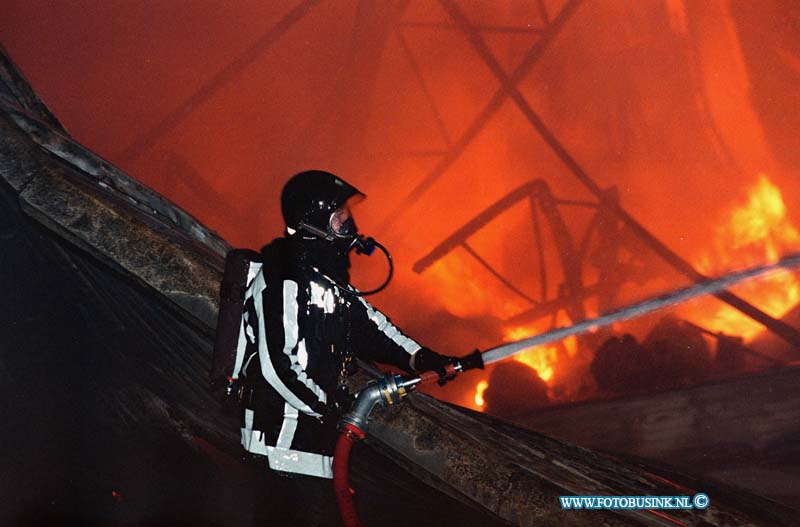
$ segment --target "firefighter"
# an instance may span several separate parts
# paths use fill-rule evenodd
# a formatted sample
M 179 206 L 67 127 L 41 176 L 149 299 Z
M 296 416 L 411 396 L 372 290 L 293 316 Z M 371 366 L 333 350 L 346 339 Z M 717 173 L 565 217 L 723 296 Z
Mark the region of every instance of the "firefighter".
M 353 369 L 355 356 L 393 366 L 406 372 L 440 370 L 454 360 L 425 348 L 403 333 L 349 284 L 350 252 L 354 249 L 369 251 L 375 242 L 360 236 L 349 206 L 365 196 L 338 176 L 322 171 L 306 171 L 293 176 L 282 189 L 281 205 L 287 233 L 262 248 L 263 265 L 245 292 L 243 330 L 247 342 L 241 369 L 243 412 L 241 434 L 243 446 L 258 467 L 257 520 L 282 525 L 338 525 L 340 521 L 330 480 L 337 422 L 347 405 L 345 378 Z

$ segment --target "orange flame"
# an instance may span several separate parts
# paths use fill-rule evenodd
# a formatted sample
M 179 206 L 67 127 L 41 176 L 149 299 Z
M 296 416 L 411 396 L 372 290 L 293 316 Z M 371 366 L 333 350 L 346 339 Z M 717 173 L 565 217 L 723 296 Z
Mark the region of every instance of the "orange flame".
M 483 396 L 485 392 L 489 385 L 489 383 L 485 380 L 481 380 L 476 386 L 476 390 L 474 398 L 475 405 L 480 408 L 485 405 L 485 401 Z
M 739 267 L 777 261 L 783 252 L 800 247 L 800 234 L 786 217 L 786 207 L 779 188 L 768 179 L 766 175 L 761 174 L 758 180 L 750 189 L 747 202 L 731 211 L 726 222 L 716 229 L 712 252 L 700 255 L 695 262 L 701 272 L 712 275 Z M 737 292 L 772 316 L 779 318 L 800 302 L 800 284 L 795 274 L 789 271 L 780 271 L 760 280 L 749 282 L 737 287 Z M 710 330 L 743 336 L 747 341 L 764 329 L 761 325 L 729 306 L 725 305 L 710 313 L 706 310 L 692 314 L 699 323 Z M 699 311 L 698 306 L 693 306 L 693 311 Z
M 716 228 L 709 249 L 695 258 L 694 263 L 702 273 L 714 276 L 736 269 L 776 260 L 783 254 L 800 246 L 800 231 L 787 219 L 787 209 L 779 188 L 762 174 L 748 191 L 746 199 L 730 209 Z M 434 263 L 429 273 L 436 287 L 436 297 L 449 312 L 458 317 L 475 317 L 490 314 L 501 317 L 516 313 L 520 307 L 507 300 L 465 253 L 457 251 Z M 551 400 L 568 400 L 579 393 L 575 388 L 585 379 L 581 372 L 587 368 L 592 355 L 578 352 L 578 337 L 572 336 L 562 341 L 528 349 L 510 359 L 532 368 L 547 386 Z M 800 301 L 800 282 L 797 275 L 790 272 L 780 272 L 760 280 L 738 286 L 735 292 L 773 316 L 780 317 Z M 682 316 L 712 331 L 741 336 L 747 341 L 763 330 L 762 326 L 732 308 L 709 298 L 680 307 Z M 548 330 L 554 322 L 550 319 L 542 319 L 523 325 L 507 325 L 502 335 L 505 342 L 517 341 Z M 488 378 L 476 383 L 474 389 L 465 393 L 463 403 L 482 411 L 486 404 L 484 396 L 489 386 Z M 562 310 L 554 325 L 565 326 L 571 322 Z M 587 303 L 587 312 L 595 314 L 597 306 Z
M 520 362 L 536 370 L 540 378 L 546 382 L 552 381 L 555 364 L 557 361 L 557 349 L 553 346 L 541 346 L 536 348 L 522 352 L 513 358 L 518 362 Z
M 539 346 L 521 352 L 514 356 L 514 360 L 530 367 L 536 371 L 540 378 L 549 385 L 554 381 L 554 376 L 556 372 L 556 364 L 559 362 L 558 345 L 554 344 Z M 514 341 L 524 339 L 542 331 L 542 328 L 536 325 L 513 327 L 505 331 L 505 341 Z M 577 351 L 577 338 L 574 336 L 564 339 L 563 343 L 569 357 L 573 357 Z

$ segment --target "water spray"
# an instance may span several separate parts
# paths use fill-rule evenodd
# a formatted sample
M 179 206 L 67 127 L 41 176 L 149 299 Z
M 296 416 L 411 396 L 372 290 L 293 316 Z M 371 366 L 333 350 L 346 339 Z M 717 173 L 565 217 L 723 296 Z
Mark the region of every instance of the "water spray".
M 484 364 L 491 364 L 530 348 L 558 341 L 570 336 L 580 334 L 595 328 L 641 316 L 666 307 L 673 306 L 691 299 L 720 292 L 738 283 L 783 269 L 788 269 L 800 266 L 800 253 L 794 253 L 773 263 L 753 267 L 708 280 L 649 299 L 642 302 L 564 327 L 559 328 L 514 342 L 503 344 L 483 352 L 482 356 Z
M 800 252 L 785 257 L 774 263 L 753 267 L 670 292 L 612 312 L 565 327 L 559 328 L 528 338 L 498 346 L 482 353 L 477 350 L 438 371 L 423 372 L 413 376 L 405 377 L 389 373 L 370 383 L 358 393 L 352 410 L 341 418 L 339 425 L 340 433 L 334 455 L 334 485 L 341 514 L 346 527 L 361 527 L 348 481 L 348 470 L 350 451 L 355 442 L 364 439 L 367 431 L 369 415 L 376 406 L 386 407 L 400 402 L 419 385 L 451 379 L 461 372 L 476 368 L 483 369 L 485 364 L 490 364 L 509 357 L 532 347 L 546 344 L 599 327 L 639 316 L 698 297 L 716 293 L 738 283 L 783 269 L 788 269 L 800 266 Z

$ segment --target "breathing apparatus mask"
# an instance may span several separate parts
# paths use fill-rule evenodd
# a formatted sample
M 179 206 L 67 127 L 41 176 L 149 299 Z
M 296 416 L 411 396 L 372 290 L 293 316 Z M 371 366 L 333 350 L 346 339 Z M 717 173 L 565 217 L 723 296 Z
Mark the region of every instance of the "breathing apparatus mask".
M 331 244 L 342 257 L 347 258 L 351 251 L 368 256 L 372 255 L 377 247 L 383 253 L 388 263 L 388 275 L 380 286 L 368 291 L 358 291 L 349 284 L 341 284 L 333 280 L 339 289 L 355 296 L 365 296 L 377 293 L 387 286 L 393 276 L 393 264 L 391 256 L 387 249 L 373 238 L 359 234 L 357 226 L 350 210 L 350 205 L 362 200 L 365 195 L 333 174 L 320 171 L 307 171 L 296 175 L 285 185 L 282 195 L 282 209 L 287 226 L 295 225 L 305 238 L 309 234 L 319 240 L 323 240 Z

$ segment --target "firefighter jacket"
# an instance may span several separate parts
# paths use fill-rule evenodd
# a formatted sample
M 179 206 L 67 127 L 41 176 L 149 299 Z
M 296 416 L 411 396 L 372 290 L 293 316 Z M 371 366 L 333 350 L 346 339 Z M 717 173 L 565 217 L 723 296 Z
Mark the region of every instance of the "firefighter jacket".
M 267 456 L 271 469 L 320 477 L 332 478 L 332 457 L 336 439 L 338 414 L 334 401 L 335 390 L 344 377 L 346 364 L 354 356 L 410 370 L 409 359 L 421 346 L 404 335 L 381 313 L 360 297 L 339 290 L 326 270 L 345 278 L 338 259 L 331 265 L 330 259 L 342 258 L 334 254 L 319 258 L 319 251 L 309 251 L 302 241 L 290 237 L 276 240 L 263 249 L 264 263 L 246 291 L 240 345 L 244 349 L 239 377 L 246 388 L 241 433 L 242 444 L 248 452 Z

